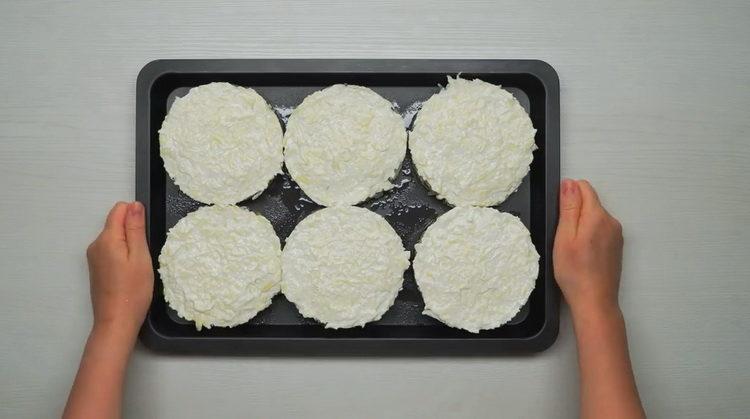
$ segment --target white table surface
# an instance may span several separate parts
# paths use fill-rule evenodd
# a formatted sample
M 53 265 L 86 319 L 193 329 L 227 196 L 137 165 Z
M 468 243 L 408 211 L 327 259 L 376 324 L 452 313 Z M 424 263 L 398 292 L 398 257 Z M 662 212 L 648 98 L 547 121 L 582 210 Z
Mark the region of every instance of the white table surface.
M 118 1 L 35 2 L 18 0 L 0 2 L 0 318 L 5 325 L 0 333 L 0 417 L 55 417 L 63 406 L 91 320 L 84 249 L 96 234 L 111 203 L 134 197 L 134 119 L 136 74 L 145 63 L 156 58 L 534 58 L 546 60 L 557 69 L 561 82 L 563 176 L 588 178 L 600 190 L 603 201 L 625 225 L 626 247 L 621 296 L 640 393 L 651 417 L 747 417 L 750 413 L 750 332 L 750 182 L 750 3 L 743 1 L 704 2 L 692 1 L 580 1 L 552 3 L 386 1 L 352 2 L 322 1 L 313 6 L 281 1 L 247 2 Z M 352 359 L 168 357 L 138 347 L 130 366 L 126 394 L 125 416 L 137 418 L 328 417 L 576 417 L 578 409 L 575 345 L 569 317 L 565 308 L 558 342 L 546 352 L 528 357 Z

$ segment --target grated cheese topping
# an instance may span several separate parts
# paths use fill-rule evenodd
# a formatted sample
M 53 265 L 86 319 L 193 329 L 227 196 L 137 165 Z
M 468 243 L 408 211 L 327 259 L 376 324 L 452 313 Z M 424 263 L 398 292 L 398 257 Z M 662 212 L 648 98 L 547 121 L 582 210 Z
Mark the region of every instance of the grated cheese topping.
M 528 172 L 535 148 L 534 136 L 536 132 L 528 115 L 512 94 L 498 86 L 477 79 L 471 80 L 449 78 L 447 87 L 426 101 L 417 115 L 414 127 L 409 136 L 409 146 L 418 174 L 440 198 L 455 206 L 493 206 L 503 201 L 517 189 Z
M 285 161 L 288 171 L 306 194 L 317 203 L 327 206 L 354 205 L 379 192 L 389 189 L 393 186 L 388 179 L 394 178 L 406 154 L 407 136 L 401 116 L 392 109 L 392 104 L 370 89 L 359 86 L 337 84 L 311 94 L 294 110 L 289 118 L 285 135 Z
M 186 96 L 176 99 L 164 121 L 160 131 L 160 153 L 167 171 L 179 188 L 195 200 L 206 203 L 233 204 L 258 195 L 266 188 L 273 177 L 281 171 L 283 156 L 282 146 L 283 134 L 279 120 L 266 101 L 252 89 L 232 85 L 228 83 L 211 83 L 193 88 Z
M 371 211 L 358 207 L 333 207 L 319 210 L 302 220 L 287 239 L 282 258 L 282 292 L 298 309 L 303 316 L 313 318 L 325 324 L 326 328 L 348 328 L 358 326 L 380 319 L 394 301 L 402 285 L 404 272 L 409 266 L 409 252 L 404 250 L 401 240 L 385 219 Z
M 268 220 L 243 208 L 232 206 L 212 206 L 200 208 L 184 217 L 168 232 L 166 241 L 159 257 L 159 273 L 164 286 L 164 297 L 181 318 L 194 321 L 197 328 L 217 326 L 230 327 L 245 323 L 271 304 L 272 297 L 280 290 L 281 270 L 281 255 L 280 242 Z
M 416 254 L 413 264 L 416 281 L 425 301 L 424 314 L 437 319 L 450 326 L 476 333 L 484 329 L 493 329 L 510 321 L 527 301 L 537 279 L 539 267 L 539 256 L 531 240 L 529 232 L 518 217 L 491 208 L 457 207 L 442 215 L 425 232 L 420 242 L 415 247 Z

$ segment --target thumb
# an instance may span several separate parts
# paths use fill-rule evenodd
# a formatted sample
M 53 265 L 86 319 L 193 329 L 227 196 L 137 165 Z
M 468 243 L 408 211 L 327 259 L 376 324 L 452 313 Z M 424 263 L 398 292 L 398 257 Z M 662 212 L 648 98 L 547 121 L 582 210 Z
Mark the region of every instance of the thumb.
M 145 213 L 143 205 L 139 202 L 136 201 L 129 204 L 125 221 L 125 231 L 127 244 L 130 256 L 139 256 L 148 251 L 147 243 L 145 233 Z
M 581 192 L 577 183 L 570 179 L 564 179 L 561 186 L 559 209 L 559 221 L 556 235 L 571 238 L 575 236 L 577 231 L 582 205 L 582 197 Z

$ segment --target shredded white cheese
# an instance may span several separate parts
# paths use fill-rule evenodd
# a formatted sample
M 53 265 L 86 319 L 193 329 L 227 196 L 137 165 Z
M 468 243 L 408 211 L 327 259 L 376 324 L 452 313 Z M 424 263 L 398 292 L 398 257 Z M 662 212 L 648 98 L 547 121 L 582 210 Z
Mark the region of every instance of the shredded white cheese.
M 425 314 L 435 318 L 450 326 L 476 333 L 481 330 L 499 327 L 512 319 L 526 302 L 535 285 L 539 268 L 539 256 L 531 240 L 529 232 L 518 217 L 491 208 L 457 207 L 442 215 L 425 232 L 420 242 L 415 246 L 416 254 L 413 264 L 416 281 L 425 301 Z
M 216 326 L 230 327 L 245 323 L 259 312 L 271 304 L 272 297 L 280 290 L 281 270 L 281 255 L 280 242 L 268 220 L 245 209 L 234 206 L 212 206 L 201 208 L 183 218 L 168 232 L 166 241 L 159 257 L 159 273 L 164 286 L 164 298 L 180 317 L 194 321 L 197 328 Z
M 175 100 L 160 130 L 160 153 L 167 171 L 181 190 L 196 200 L 207 203 L 233 204 L 258 195 L 267 187 L 271 179 L 282 170 L 283 154 L 282 148 L 283 134 L 279 120 L 266 101 L 253 90 L 225 83 L 211 83 L 193 88 L 186 96 Z
M 394 301 L 402 285 L 404 271 L 409 267 L 409 252 L 405 251 L 400 238 L 384 218 L 366 209 L 358 207 L 334 207 L 319 210 L 302 220 L 287 239 L 282 256 L 282 293 L 295 304 L 303 316 L 313 318 L 325 324 L 326 328 L 348 328 L 358 326 L 380 319 Z
M 405 156 L 407 137 L 402 118 L 392 108 L 392 104 L 366 87 L 339 84 L 311 94 L 294 110 L 289 118 L 285 135 L 285 161 L 288 171 L 306 194 L 317 203 L 328 206 L 354 205 L 377 193 L 393 187 L 389 180 L 394 177 Z
M 471 80 L 449 78 L 447 87 L 424 103 L 416 118 L 413 129 L 409 136 L 409 146 L 418 174 L 440 198 L 455 206 L 493 206 L 503 201 L 516 190 L 527 173 L 536 148 L 534 138 L 536 132 L 528 115 L 512 94 L 498 86 L 477 79 Z

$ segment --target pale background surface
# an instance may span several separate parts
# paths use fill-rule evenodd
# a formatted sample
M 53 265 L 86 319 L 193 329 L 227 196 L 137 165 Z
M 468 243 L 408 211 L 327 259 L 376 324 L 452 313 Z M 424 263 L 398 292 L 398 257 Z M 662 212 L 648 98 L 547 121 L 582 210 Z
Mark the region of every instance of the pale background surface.
M 600 190 L 603 201 L 624 223 L 627 244 L 621 300 L 628 322 L 632 356 L 642 397 L 650 417 L 746 417 L 750 412 L 750 334 L 747 326 L 750 303 L 750 117 L 750 4 L 746 2 L 648 1 L 579 1 L 548 4 L 482 2 L 370 1 L 359 5 L 330 1 L 307 6 L 290 2 L 109 2 L 32 2 L 20 0 L 0 3 L 0 264 L 0 317 L 5 325 L 0 336 L 0 417 L 53 417 L 61 412 L 90 322 L 85 246 L 96 234 L 112 202 L 134 197 L 134 118 L 136 74 L 147 61 L 160 58 L 534 58 L 549 61 L 561 75 L 562 175 L 589 178 Z M 139 418 L 238 417 L 576 417 L 578 392 L 574 338 L 566 309 L 557 343 L 541 355 L 520 358 L 342 359 L 199 358 L 158 356 L 138 347 L 127 383 L 126 416 Z

